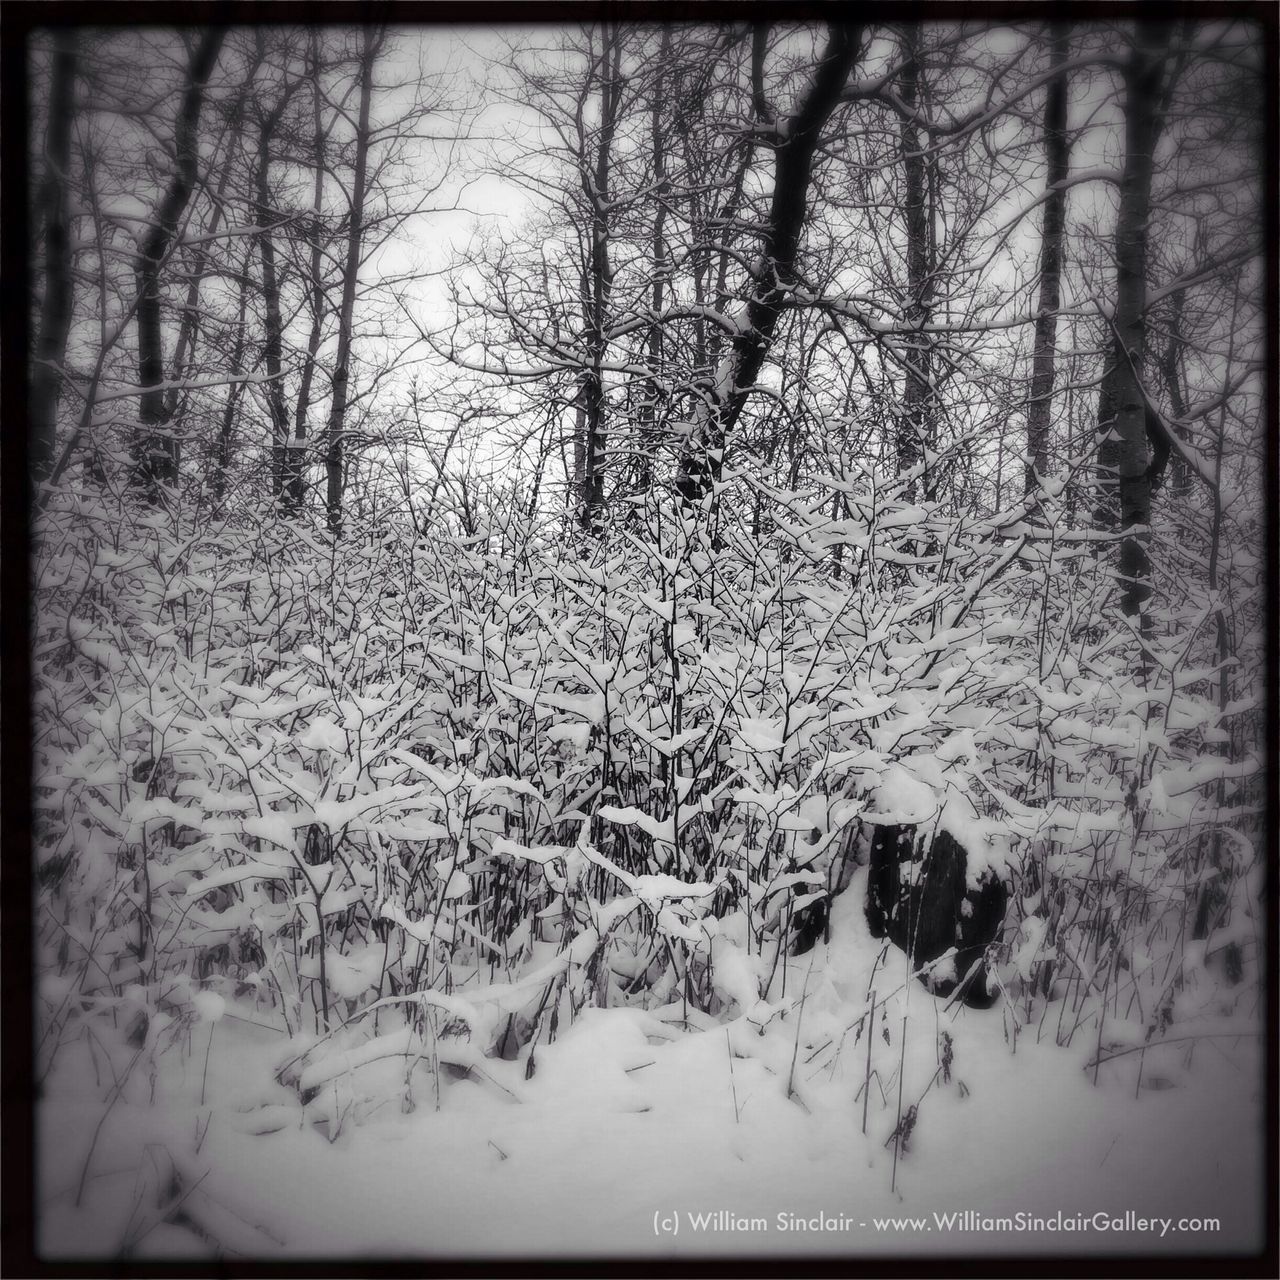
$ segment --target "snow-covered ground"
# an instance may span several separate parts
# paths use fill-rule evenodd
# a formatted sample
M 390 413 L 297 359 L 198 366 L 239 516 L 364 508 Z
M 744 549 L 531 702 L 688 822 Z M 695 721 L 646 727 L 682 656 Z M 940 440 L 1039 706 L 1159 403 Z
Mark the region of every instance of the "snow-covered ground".
M 486 1060 L 482 1073 L 456 1079 L 424 1058 L 413 1071 L 411 1111 L 404 1108 L 405 1059 L 383 1060 L 343 1075 L 307 1105 L 272 1077 L 291 1046 L 251 1005 L 204 1001 L 211 1018 L 161 1057 L 155 1078 L 138 1065 L 115 1101 L 105 1061 L 83 1038 L 61 1049 L 39 1111 L 40 1249 L 48 1257 L 209 1255 L 363 1257 L 750 1254 L 1226 1253 L 1261 1248 L 1263 1225 L 1261 1038 L 1220 1032 L 1118 1056 L 1093 1077 L 1096 1032 L 1057 1047 L 1051 1026 L 1014 1028 L 1010 1010 L 949 1010 L 902 974 L 900 953 L 882 954 L 862 923 L 860 878 L 834 905 L 832 943 L 792 962 L 787 999 L 762 1029 L 745 1016 L 680 1029 L 681 1010 L 588 1009 L 537 1052 L 532 1078 L 522 1061 Z M 917 1117 L 895 1167 L 894 1129 L 913 1103 Z M 878 993 L 874 1031 L 863 1035 L 869 985 Z M 1179 1219 L 1219 1218 L 1219 1230 L 1179 1228 Z

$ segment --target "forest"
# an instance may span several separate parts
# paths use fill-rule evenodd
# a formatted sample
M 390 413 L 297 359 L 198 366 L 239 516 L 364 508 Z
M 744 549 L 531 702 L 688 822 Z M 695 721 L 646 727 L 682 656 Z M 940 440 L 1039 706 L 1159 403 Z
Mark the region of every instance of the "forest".
M 45 14 L 27 35 L 32 836 L 38 1241 L 41 1257 L 132 1258 L 1117 1252 L 1251 1255 L 1262 1248 L 1265 850 L 1266 261 L 1262 225 L 1273 27 L 1258 8 L 1192 16 L 1153 5 L 1150 18 L 911 21 L 910 10 L 843 8 L 826 20 L 475 25 L 74 25 Z M 1028 1215 L 1039 1229 L 942 1227 L 930 1214 Z

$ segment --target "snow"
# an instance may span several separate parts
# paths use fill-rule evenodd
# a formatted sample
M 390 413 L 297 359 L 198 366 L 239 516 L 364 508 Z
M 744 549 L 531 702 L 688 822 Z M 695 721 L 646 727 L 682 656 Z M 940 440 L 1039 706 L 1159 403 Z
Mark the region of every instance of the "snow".
M 537 1044 L 532 1078 L 521 1063 L 482 1058 L 464 1038 L 439 1039 L 419 1050 L 407 1091 L 408 1030 L 371 1041 L 335 1075 L 309 1074 L 321 1091 L 308 1106 L 271 1076 L 289 1042 L 236 1000 L 161 1056 L 153 1106 L 147 1079 L 134 1079 L 102 1123 L 79 1207 L 75 1192 L 104 1102 L 85 1040 L 62 1050 L 40 1111 L 41 1251 L 53 1258 L 104 1256 L 125 1244 L 138 1257 L 237 1255 L 270 1258 L 631 1256 L 646 1259 L 734 1254 L 792 1259 L 815 1255 L 1020 1254 L 1048 1251 L 1186 1253 L 1256 1248 L 1262 1233 L 1259 1040 L 1246 1034 L 1194 1044 L 1195 1071 L 1184 1071 L 1187 1043 L 1148 1048 L 1139 1089 L 1137 1052 L 1105 1064 L 1096 1087 L 1085 1068 L 1093 1038 L 1062 1049 L 1027 1026 L 1010 1043 L 1007 1011 L 947 1010 L 904 974 L 900 953 L 882 954 L 861 923 L 863 871 L 834 905 L 831 945 L 790 962 L 791 996 L 771 1007 L 755 999 L 757 966 L 739 946 L 718 936 L 720 982 L 754 1007 L 720 1025 L 695 1017 L 685 1030 L 681 1008 L 584 1008 L 551 1044 Z M 1217 1234 L 1098 1229 L 1021 1231 L 942 1229 L 933 1214 L 1076 1216 L 1220 1217 Z M 908 1145 L 893 1168 L 897 1068 L 906 1029 L 904 1097 L 920 1103 Z M 871 1038 L 857 1034 L 871 982 L 878 988 L 876 1023 Z M 918 1228 L 877 1229 L 873 1220 L 888 1215 L 922 1217 Z M 874 1072 L 865 1138 L 861 1130 L 868 1043 Z M 943 1032 L 951 1038 L 951 1081 L 939 1076 Z M 828 1225 L 795 1230 L 792 1217 Z
M 223 997 L 212 991 L 203 990 L 194 994 L 192 1002 L 202 1021 L 212 1023 L 220 1021 L 226 1010 L 226 1002 Z
M 33 1019 L 43 1242 L 56 1255 L 411 1256 L 959 1253 L 1158 1250 L 1180 1256 L 1257 1244 L 1268 934 L 1256 271 L 1243 260 L 1231 323 L 1208 257 L 1177 243 L 1151 262 L 1149 305 L 1187 290 L 1180 428 L 1208 493 L 1171 483 L 1142 526 L 1110 532 L 1097 521 L 1098 445 L 1087 420 L 1106 354 L 1097 347 L 1117 315 L 1103 251 L 1065 256 L 1053 474 L 1024 494 L 1032 241 L 1006 236 L 1038 165 L 985 126 L 1046 84 L 1038 34 L 925 32 L 935 138 L 962 170 L 965 146 L 996 140 L 1011 162 L 983 184 L 937 191 L 940 273 L 929 317 L 902 261 L 882 260 L 898 139 L 873 127 L 901 70 L 895 37 L 872 40 L 853 90 L 884 100 L 812 123 L 801 150 L 742 147 L 738 72 L 780 110 L 818 45 L 804 31 L 737 46 L 689 145 L 646 157 L 641 119 L 680 124 L 660 77 L 628 77 L 608 179 L 588 181 L 589 318 L 557 208 L 613 130 L 591 42 L 517 40 L 498 56 L 542 124 L 512 128 L 491 158 L 541 209 L 400 273 L 391 241 L 364 249 L 345 443 L 332 499 L 322 492 L 324 435 L 313 430 L 283 506 L 263 388 L 292 399 L 303 365 L 246 374 L 228 364 L 228 335 L 258 348 L 274 318 L 235 263 L 261 228 L 228 225 L 214 237 L 223 177 L 243 195 L 242 149 L 214 143 L 227 118 L 209 110 L 162 290 L 186 320 L 160 345 L 175 484 L 137 466 L 141 386 L 129 327 L 138 127 L 181 95 L 177 37 L 111 38 L 89 60 L 159 57 L 165 71 L 132 126 L 101 133 L 102 165 L 70 165 L 69 204 L 95 218 L 100 289 L 81 281 L 51 441 L 58 461 L 32 508 Z M 930 976 L 865 921 L 869 845 L 907 831 L 904 856 L 948 832 L 963 847 L 970 888 L 997 874 L 1007 892 L 904 895 L 929 915 Z M 416 145 L 411 118 L 369 172 L 390 182 L 377 236 L 409 230 Z M 293 89 L 291 36 L 264 61 L 233 40 L 211 85 Z M 336 35 L 328 83 L 330 197 L 355 147 L 340 99 L 352 81 Z M 1074 183 L 1124 149 L 1122 111 L 1104 110 L 1083 132 Z M 825 175 L 793 193 L 796 224 L 757 178 L 788 153 L 807 171 L 810 143 Z M 1118 582 L 1134 534 L 1149 539 L 1152 594 L 1137 618 Z M 933 995 L 920 980 L 984 966 L 991 1010 Z M 1223 1229 L 1198 1234 L 1109 1229 L 1111 1215 L 1221 1217 Z M 286 219 L 280 263 L 341 233 L 340 218 Z M 950 1227 L 929 1215 L 1064 1214 L 1030 1232 Z M 286 329 L 310 308 L 305 273 L 280 268 Z M 701 197 L 740 155 L 739 199 L 719 214 Z M 676 40 L 687 88 L 718 56 L 709 44 Z M 272 182 L 288 198 L 306 158 L 286 137 Z M 1185 231 L 1200 194 L 1177 197 L 1159 218 Z M 917 1214 L 919 1225 L 877 1228 L 876 1215 Z M 928 875 L 927 858 L 901 869 L 899 888 Z M 652 33 L 625 36 L 637 67 Z
M 937 815 L 939 806 L 934 791 L 903 765 L 895 764 L 884 770 L 875 797 L 875 807 L 864 812 L 862 818 L 873 823 L 889 825 L 906 825 L 932 822 Z

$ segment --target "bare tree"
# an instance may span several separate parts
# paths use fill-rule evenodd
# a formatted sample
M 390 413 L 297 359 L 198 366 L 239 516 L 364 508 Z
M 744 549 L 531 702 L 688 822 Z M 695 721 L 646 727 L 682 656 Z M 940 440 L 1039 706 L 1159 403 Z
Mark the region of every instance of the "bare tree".
M 328 129 L 324 123 L 320 32 L 313 26 L 308 32 L 308 81 L 310 89 L 312 142 L 314 170 L 310 219 L 305 228 L 309 249 L 306 308 L 309 313 L 308 337 L 294 412 L 294 434 L 285 455 L 284 499 L 286 512 L 295 515 L 300 511 L 304 497 L 305 477 L 304 459 L 307 434 L 307 417 L 311 402 L 313 383 L 327 310 L 326 295 L 322 274 L 324 249 L 323 217 Z
M 78 40 L 74 30 L 62 28 L 56 33 L 51 82 L 40 201 L 44 238 L 44 289 L 30 383 L 31 467 L 37 480 L 47 475 L 52 464 L 56 435 L 56 420 L 73 303 L 72 260 L 69 229 L 68 199 Z
M 1027 415 L 1028 459 L 1025 480 L 1025 492 L 1031 493 L 1048 470 L 1051 415 L 1055 370 L 1057 312 L 1060 304 L 1064 225 L 1067 194 L 1065 183 L 1068 173 L 1070 146 L 1067 130 L 1068 74 L 1064 69 L 1070 48 L 1067 24 L 1059 21 L 1052 25 L 1051 67 L 1056 71 L 1046 90 L 1043 128 L 1047 170 L 1042 218 L 1039 281 L 1040 289 L 1035 324 L 1032 377 Z
M 930 317 L 930 297 L 933 287 L 933 256 L 931 249 L 933 211 L 928 188 L 926 168 L 928 161 L 922 146 L 916 113 L 921 93 L 921 33 L 917 27 L 907 27 L 903 37 L 903 63 L 899 79 L 899 93 L 904 110 L 899 124 L 899 142 L 903 176 L 902 208 L 906 231 L 906 291 L 905 322 L 908 333 L 902 419 L 899 425 L 897 445 L 899 474 L 905 474 L 924 462 L 924 498 L 931 501 L 934 487 L 930 479 L 929 460 L 934 445 L 932 367 L 929 339 L 923 331 Z M 916 487 L 911 481 L 906 492 L 913 495 Z
M 225 497 L 233 449 L 237 412 L 245 386 L 244 380 L 235 379 L 227 387 L 226 396 L 219 419 L 219 432 L 213 451 L 213 488 L 215 503 L 220 504 Z M 238 305 L 230 363 L 231 369 L 238 370 L 243 367 L 247 342 L 247 317 L 250 288 L 250 261 L 252 242 L 245 256 L 239 276 Z
M 192 52 L 175 133 L 176 168 L 136 260 L 138 288 L 137 313 L 139 382 L 142 388 L 139 409 L 141 432 L 137 443 L 135 479 L 154 501 L 159 498 L 159 486 L 175 484 L 178 476 L 179 442 L 166 432 L 166 404 L 163 386 L 164 364 L 161 319 L 161 272 L 196 181 L 199 156 L 199 125 L 206 84 L 217 60 L 225 32 L 218 27 L 204 31 Z
M 288 57 L 285 53 L 285 80 L 278 89 L 276 101 L 267 109 L 259 108 L 257 157 L 254 173 L 255 218 L 262 265 L 262 292 L 265 314 L 264 358 L 268 380 L 265 388 L 272 426 L 272 496 L 279 501 L 285 484 L 286 458 L 289 436 L 289 420 L 282 377 L 283 324 L 273 228 L 282 218 L 273 199 L 269 178 L 273 146 L 281 120 L 303 79 L 288 77 Z M 266 31 L 257 28 L 255 35 L 258 62 L 266 61 Z
M 658 449 L 660 433 L 658 428 L 659 406 L 663 398 L 661 375 L 663 364 L 663 328 L 658 318 L 662 313 L 670 269 L 666 239 L 667 199 L 669 189 L 665 125 L 667 72 L 666 67 L 671 48 L 671 28 L 664 26 L 658 51 L 650 110 L 650 145 L 654 197 L 651 238 L 651 301 L 652 317 L 647 338 L 647 354 L 650 376 L 641 409 L 640 438 L 638 442 L 637 486 L 643 494 L 652 488 L 654 476 L 654 456 Z
M 1145 354 L 1147 248 L 1156 144 L 1161 130 L 1161 99 L 1165 88 L 1169 32 L 1168 24 L 1140 25 L 1123 68 L 1124 96 L 1124 163 L 1115 235 L 1115 291 L 1113 356 L 1100 388 L 1098 419 L 1099 518 L 1105 527 L 1122 533 L 1118 565 L 1121 587 L 1121 607 L 1126 615 L 1136 616 L 1151 593 L 1148 550 L 1152 487 L 1148 435 L 1149 403 L 1141 381 Z
M 686 505 L 702 501 L 722 474 L 725 446 L 761 370 L 786 299 L 794 285 L 798 253 L 804 229 L 810 178 L 823 127 L 841 100 L 841 92 L 860 51 L 861 27 L 856 24 L 832 24 L 816 71 L 792 116 L 766 125 L 766 139 L 774 152 L 773 190 L 767 220 L 762 230 L 762 251 L 752 270 L 751 292 L 740 323 L 721 359 L 682 456 L 676 488 Z M 757 110 L 769 108 L 761 92 L 757 97 Z
M 594 167 L 582 169 L 583 194 L 590 212 L 589 250 L 582 283 L 583 304 L 587 326 L 587 363 L 581 381 L 583 435 L 576 479 L 579 491 L 579 521 L 586 529 L 598 528 L 603 504 L 606 443 L 604 364 L 608 343 L 607 327 L 613 274 L 610 258 L 610 228 L 611 154 L 619 119 L 623 88 L 621 63 L 622 35 L 616 24 L 604 23 L 601 27 L 601 48 L 586 82 L 598 81 L 600 121 L 594 145 Z M 580 98 L 575 120 L 585 148 L 583 113 L 585 104 Z
M 370 123 L 374 68 L 385 39 L 385 28 L 366 24 L 363 31 L 363 44 L 359 65 L 359 101 L 346 253 L 343 271 L 336 354 L 331 386 L 331 400 L 327 433 L 326 466 L 326 503 L 330 530 L 338 535 L 342 528 L 344 429 L 348 398 L 354 308 L 360 266 L 371 132 Z

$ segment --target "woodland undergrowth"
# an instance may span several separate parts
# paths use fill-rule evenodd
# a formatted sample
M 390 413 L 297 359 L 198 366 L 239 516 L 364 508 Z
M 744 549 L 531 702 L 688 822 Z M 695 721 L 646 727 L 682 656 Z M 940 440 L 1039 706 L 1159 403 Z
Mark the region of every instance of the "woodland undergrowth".
M 1200 554 L 1193 533 L 1169 534 L 1143 630 L 1117 609 L 1108 545 L 1074 529 L 1053 489 L 998 517 L 977 518 L 907 501 L 905 486 L 852 470 L 788 491 L 756 476 L 726 474 L 718 501 L 689 512 L 651 499 L 618 514 L 597 538 L 521 514 L 520 494 L 490 492 L 466 532 L 442 509 L 416 526 L 392 507 L 350 520 L 340 540 L 313 524 L 188 500 L 143 510 L 67 486 L 42 515 L 34 571 L 34 806 L 39 1078 L 71 1043 L 88 1035 L 125 1062 L 183 1045 L 212 997 L 246 1007 L 290 1036 L 279 1076 L 307 1101 L 332 1074 L 385 1055 L 476 1073 L 495 1058 L 527 1062 L 586 1006 L 640 1005 L 695 1030 L 743 1015 L 762 1021 L 801 999 L 786 963 L 804 909 L 841 890 L 866 852 L 868 810 L 892 808 L 896 787 L 924 788 L 967 842 L 971 873 L 995 864 L 1013 890 L 994 965 L 1006 1037 L 1086 1038 L 1104 1059 L 1218 1018 L 1249 1017 L 1259 997 L 1261 858 L 1258 734 L 1257 567 L 1240 549 L 1224 559 L 1216 595 L 1177 562 Z

